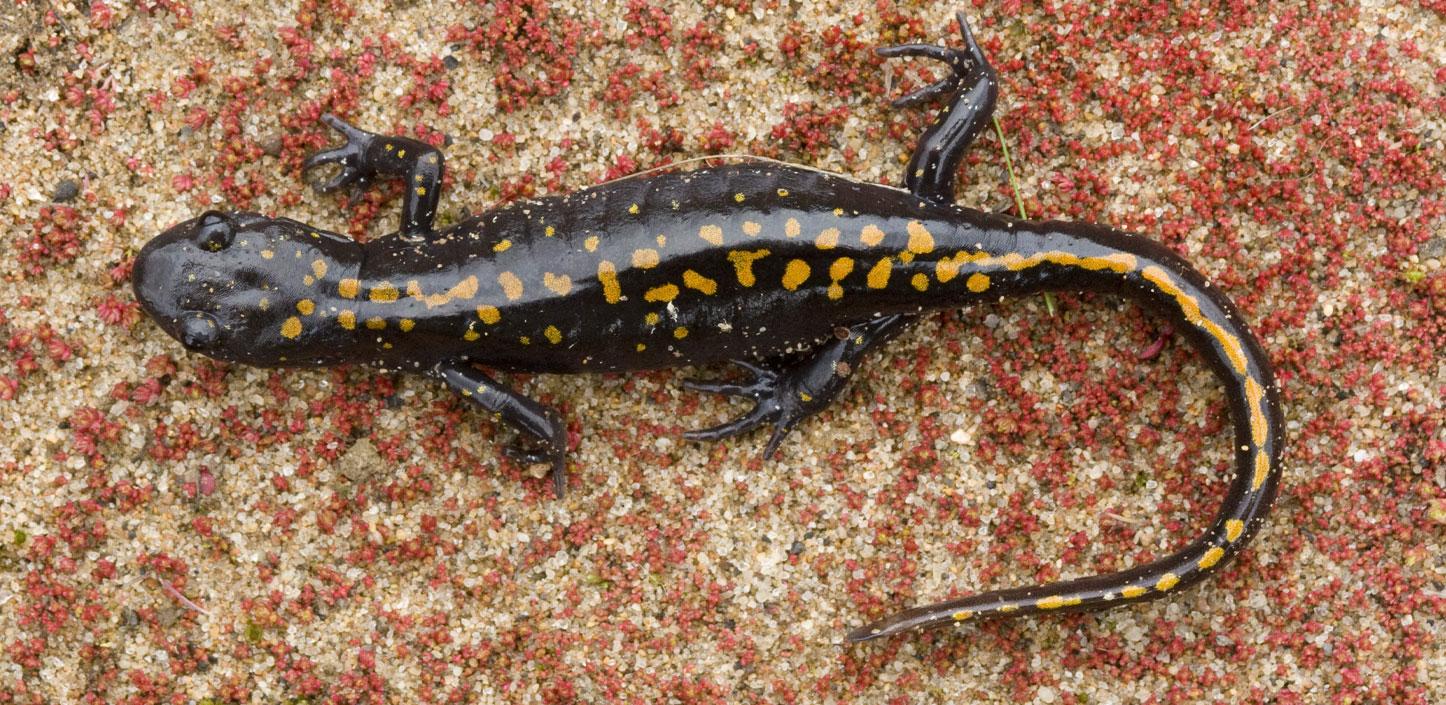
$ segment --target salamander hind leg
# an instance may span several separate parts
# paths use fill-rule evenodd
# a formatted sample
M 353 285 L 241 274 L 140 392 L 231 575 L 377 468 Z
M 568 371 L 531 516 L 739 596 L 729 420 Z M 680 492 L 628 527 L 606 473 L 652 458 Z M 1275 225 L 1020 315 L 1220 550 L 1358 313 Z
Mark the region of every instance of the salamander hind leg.
M 474 404 L 491 413 L 501 421 L 537 441 L 540 447 L 535 449 L 521 446 L 510 446 L 504 450 L 511 459 L 522 464 L 549 464 L 557 497 L 563 496 L 566 485 L 565 463 L 566 443 L 566 429 L 556 412 L 534 400 L 497 382 L 468 364 L 459 362 L 447 362 L 439 365 L 436 371 L 452 389 Z
M 443 153 L 430 145 L 410 138 L 382 135 L 357 128 L 333 115 L 325 114 L 321 119 L 348 139 L 344 145 L 313 154 L 303 162 L 303 172 L 328 164 L 340 164 L 341 170 L 328 181 L 314 185 L 319 192 L 327 193 L 349 185 L 353 202 L 360 197 L 377 177 L 397 177 L 407 180 L 403 200 L 402 231 L 405 235 L 428 238 L 434 234 L 432 227 L 439 198 L 444 166 Z
M 770 458 L 781 442 L 798 423 L 829 406 L 842 390 L 861 358 L 872 348 L 894 337 L 916 318 L 905 315 L 891 315 L 848 327 L 837 327 L 835 338 L 819 346 L 803 360 L 781 369 L 774 369 L 744 361 L 733 361 L 752 378 L 744 382 L 686 380 L 683 385 L 691 390 L 749 399 L 755 403 L 752 409 L 730 421 L 715 427 L 684 433 L 686 439 L 704 441 L 719 440 L 751 431 L 770 423 L 774 430 L 764 449 L 764 459 Z
M 972 34 L 963 13 L 958 13 L 957 19 L 965 45 L 962 49 L 922 44 L 907 44 L 878 49 L 877 54 L 886 57 L 917 56 L 942 61 L 949 66 L 951 73 L 948 77 L 893 101 L 895 107 L 907 107 L 947 95 L 951 100 L 920 139 L 906 168 L 904 184 L 913 194 L 936 203 L 951 203 L 954 199 L 955 174 L 964 150 L 991 119 L 997 96 L 998 78 Z

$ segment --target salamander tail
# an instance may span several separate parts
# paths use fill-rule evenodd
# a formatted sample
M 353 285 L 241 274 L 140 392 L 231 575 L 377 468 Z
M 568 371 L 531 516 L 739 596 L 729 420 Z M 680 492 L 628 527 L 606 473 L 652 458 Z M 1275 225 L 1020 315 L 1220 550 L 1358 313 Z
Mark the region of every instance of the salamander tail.
M 854 643 L 919 628 L 1041 613 L 1098 610 L 1166 597 L 1205 579 L 1238 554 L 1265 518 L 1277 491 L 1284 432 L 1277 387 L 1267 356 L 1229 300 L 1208 284 L 1203 276 L 1167 248 L 1142 237 L 1098 227 L 1050 223 L 1020 223 L 1016 228 L 1051 244 L 1051 248 L 1035 247 L 1031 257 L 999 256 L 989 273 L 1000 278 L 1036 265 L 1045 268 L 1036 280 L 1038 288 L 1115 290 L 1138 299 L 1170 318 L 1173 326 L 1201 354 L 1225 386 L 1235 432 L 1233 474 L 1222 506 L 1210 527 L 1182 549 L 1155 561 L 1123 571 L 1048 584 L 992 591 L 910 609 L 851 631 L 846 638 Z

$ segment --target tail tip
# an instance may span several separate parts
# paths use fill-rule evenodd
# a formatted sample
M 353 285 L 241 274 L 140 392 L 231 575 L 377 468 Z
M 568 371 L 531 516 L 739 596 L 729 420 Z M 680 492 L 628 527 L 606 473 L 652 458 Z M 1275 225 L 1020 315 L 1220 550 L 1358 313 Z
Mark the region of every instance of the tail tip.
M 846 638 L 847 643 L 859 643 L 887 637 L 900 633 L 909 629 L 909 625 L 890 618 L 886 618 L 856 628 L 847 633 Z
M 885 636 L 884 632 L 871 624 L 856 628 L 847 633 L 846 637 L 846 641 L 850 643 L 859 643 L 879 638 Z

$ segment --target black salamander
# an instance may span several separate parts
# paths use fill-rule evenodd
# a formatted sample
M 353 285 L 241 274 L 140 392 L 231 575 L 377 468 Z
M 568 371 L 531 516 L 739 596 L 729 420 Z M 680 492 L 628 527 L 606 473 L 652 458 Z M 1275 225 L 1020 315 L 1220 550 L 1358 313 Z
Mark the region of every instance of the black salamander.
M 1038 586 L 993 591 L 905 611 L 849 633 L 854 642 L 961 620 L 1107 608 L 1160 598 L 1198 582 L 1236 555 L 1260 526 L 1277 492 L 1283 436 L 1279 394 L 1267 356 L 1229 300 L 1177 254 L 1146 238 L 1096 225 L 1022 220 L 954 206 L 954 178 L 962 152 L 992 116 L 998 80 L 960 16 L 963 49 L 908 44 L 879 50 L 884 57 L 921 56 L 947 63 L 952 75 L 895 102 L 902 106 L 946 96 L 950 103 L 922 137 L 899 189 L 764 161 L 625 179 L 576 192 L 497 208 L 443 229 L 433 229 L 444 155 L 424 142 L 364 132 L 328 115 L 326 121 L 346 137 L 346 145 L 311 156 L 304 167 L 338 163 L 342 171 L 320 189 L 363 188 L 375 177 L 399 177 L 408 182 L 400 232 L 365 244 L 294 221 L 244 213 L 209 212 L 171 228 L 144 246 L 134 267 L 134 292 L 152 319 L 189 349 L 223 360 L 263 366 L 306 366 L 363 363 L 433 375 L 534 442 L 509 452 L 521 461 L 550 463 L 559 493 L 565 485 L 565 432 L 558 415 L 472 366 L 550 373 L 620 371 L 732 362 L 747 374 L 745 382 L 689 381 L 689 389 L 751 399 L 752 409 L 724 425 L 686 434 L 692 440 L 715 440 L 771 426 L 765 457 L 797 423 L 831 404 L 866 352 L 894 336 L 922 313 L 1048 290 L 1105 291 L 1131 296 L 1167 317 L 1208 361 L 1226 388 L 1236 434 L 1234 476 L 1220 513 L 1204 534 L 1176 553 L 1131 570 Z

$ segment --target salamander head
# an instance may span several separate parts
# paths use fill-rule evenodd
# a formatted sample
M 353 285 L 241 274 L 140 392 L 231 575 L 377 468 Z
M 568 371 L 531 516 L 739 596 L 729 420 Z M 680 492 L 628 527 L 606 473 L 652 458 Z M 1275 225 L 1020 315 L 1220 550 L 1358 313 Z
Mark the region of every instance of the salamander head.
M 348 333 L 334 324 L 323 325 L 324 312 L 331 310 L 341 279 L 355 276 L 364 255 L 361 245 L 345 237 L 317 231 L 290 219 L 274 219 L 254 214 L 210 211 L 170 228 L 146 244 L 136 259 L 131 281 L 138 301 L 155 322 L 189 349 L 217 359 L 261 366 L 324 365 L 346 361 Z

